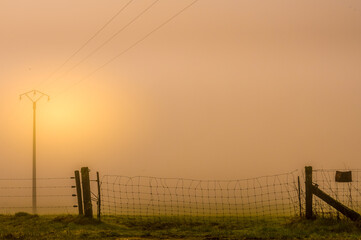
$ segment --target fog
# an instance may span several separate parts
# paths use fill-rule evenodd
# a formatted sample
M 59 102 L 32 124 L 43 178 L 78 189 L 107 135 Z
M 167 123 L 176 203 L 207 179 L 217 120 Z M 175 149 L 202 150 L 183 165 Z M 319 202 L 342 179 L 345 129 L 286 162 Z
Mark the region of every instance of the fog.
M 30 178 L 32 173 L 32 103 L 26 99 L 19 101 L 19 94 L 35 88 L 52 96 L 48 103 L 45 98 L 38 102 L 37 117 L 37 161 L 38 177 L 67 177 L 82 166 L 88 166 L 93 172 L 99 171 L 102 176 L 109 174 L 133 176 L 181 177 L 199 179 L 236 179 L 287 172 L 310 165 L 316 168 L 359 168 L 361 160 L 360 144 L 361 140 L 361 2 L 356 0 L 282 1 L 251 0 L 233 1 L 201 0 L 136 46 L 86 79 L 82 79 L 107 61 L 123 51 L 192 1 L 161 1 L 91 57 L 65 75 L 68 70 L 117 31 L 153 1 L 135 1 L 82 50 L 52 77 L 47 77 L 110 19 L 127 2 L 113 0 L 100 3 L 94 0 L 65 1 L 61 0 L 50 1 L 2 0 L 0 4 L 1 53 L 0 58 L 0 178 Z

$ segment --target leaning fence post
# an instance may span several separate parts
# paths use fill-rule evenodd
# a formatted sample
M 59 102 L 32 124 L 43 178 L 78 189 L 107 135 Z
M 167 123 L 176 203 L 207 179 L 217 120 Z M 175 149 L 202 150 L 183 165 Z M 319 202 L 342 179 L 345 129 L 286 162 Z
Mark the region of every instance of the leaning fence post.
M 75 173 L 75 178 L 76 188 L 78 204 L 79 215 L 83 215 L 83 208 L 82 197 L 81 184 L 80 179 L 80 175 L 78 170 L 77 170 L 73 173 Z
M 89 176 L 89 168 L 87 167 L 82 167 L 81 170 L 82 183 L 83 193 L 84 211 L 84 213 L 85 217 L 92 218 L 93 216 L 92 206 L 91 199 L 90 181 Z
M 305 186 L 306 196 L 305 200 L 306 208 L 306 219 L 310 219 L 313 217 L 312 208 L 313 193 L 312 190 L 312 167 L 310 166 L 306 166 L 305 169 Z
M 97 217 L 100 222 L 101 219 L 101 198 L 100 187 L 100 183 L 99 172 L 97 172 L 97 182 L 98 192 L 97 211 Z

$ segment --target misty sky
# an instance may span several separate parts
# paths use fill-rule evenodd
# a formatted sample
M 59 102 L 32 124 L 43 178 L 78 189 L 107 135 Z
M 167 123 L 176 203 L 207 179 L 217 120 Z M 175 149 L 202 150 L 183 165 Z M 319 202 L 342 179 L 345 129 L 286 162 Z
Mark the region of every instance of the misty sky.
M 75 65 L 154 1 L 148 0 L 136 0 L 83 49 L 53 76 L 48 76 L 53 72 L 113 16 L 128 1 L 122 0 L 97 1 L 93 0 L 0 0 L 0 177 L 30 177 L 32 156 L 32 105 L 26 98 L 19 102 L 19 94 L 35 89 L 48 93 L 53 98 L 48 103 L 45 99 L 38 103 L 38 176 L 68 176 L 84 165 L 102 174 L 137 175 L 149 175 L 163 177 L 185 177 L 203 179 L 233 179 L 286 172 L 309 165 L 319 168 L 361 168 L 361 1 L 354 0 L 201 0 L 135 47 L 89 77 L 84 78 L 110 59 L 126 49 L 187 5 L 191 0 L 160 0 L 150 10 L 92 56 L 67 73 Z

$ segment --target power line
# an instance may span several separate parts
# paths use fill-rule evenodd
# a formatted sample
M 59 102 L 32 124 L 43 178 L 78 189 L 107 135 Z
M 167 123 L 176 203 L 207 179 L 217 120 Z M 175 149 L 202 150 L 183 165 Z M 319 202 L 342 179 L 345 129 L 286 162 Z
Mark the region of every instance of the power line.
M 160 0 L 155 0 L 146 8 L 135 17 L 129 22 L 115 33 L 109 38 L 100 45 L 89 54 L 69 69 L 60 77 L 58 79 L 64 78 L 67 75 L 73 70 L 85 61 L 91 57 L 107 44 L 122 32 L 133 23 L 143 15 L 155 5 Z
M 63 94 L 90 77 L 97 72 L 112 62 L 132 49 L 145 40 L 154 33 L 156 32 L 170 22 L 189 8 L 199 1 L 200 0 L 195 0 L 189 4 L 164 22 L 141 38 L 137 41 L 121 52 L 90 73 L 66 89 L 55 96 L 56 97 Z
M 86 46 L 97 36 L 109 25 L 112 21 L 130 5 L 134 0 L 129 0 L 121 9 L 117 11 L 115 15 L 114 15 L 97 31 L 82 45 L 72 54 L 56 69 L 44 80 L 39 84 L 39 86 L 45 83 L 46 82 L 61 69 L 77 54 Z

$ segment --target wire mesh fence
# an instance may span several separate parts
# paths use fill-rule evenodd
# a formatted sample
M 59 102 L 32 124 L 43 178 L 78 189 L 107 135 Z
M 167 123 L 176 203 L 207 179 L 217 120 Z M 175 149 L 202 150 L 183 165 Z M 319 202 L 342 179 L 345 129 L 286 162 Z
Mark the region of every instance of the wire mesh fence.
M 317 169 L 313 171 L 313 183 L 317 185 L 321 190 L 325 192 L 333 198 L 338 201 L 357 212 L 361 212 L 361 169 L 344 170 L 341 171 L 351 171 L 352 177 L 351 182 L 340 182 L 336 181 L 336 169 Z M 314 197 L 313 202 L 313 211 L 316 216 L 329 217 L 344 218 L 339 212 L 329 205 L 317 197 Z
M 292 172 L 276 175 L 236 180 L 201 180 L 178 178 L 163 178 L 143 176 L 132 177 L 115 175 L 104 175 L 100 183 L 101 201 L 101 214 L 106 215 L 115 215 L 127 218 L 138 218 L 155 219 L 175 217 L 180 220 L 225 220 L 246 221 L 283 218 L 305 215 L 305 178 L 304 171 L 297 170 Z M 75 180 L 71 177 L 63 178 L 37 178 L 37 202 L 38 214 L 76 214 L 79 210 L 74 207 L 77 203 Z M 312 171 L 313 182 L 320 189 L 341 203 L 357 212 L 361 213 L 361 192 L 360 188 L 361 170 L 357 169 L 350 170 L 350 181 L 340 182 L 335 180 L 336 170 L 317 169 Z M 32 212 L 32 179 L 0 179 L 0 214 L 10 214 L 21 211 Z M 313 200 L 313 212 L 316 216 L 344 218 L 339 212 L 319 198 L 314 195 Z M 98 193 L 96 189 L 96 180 L 91 180 L 91 197 L 93 201 L 93 211 L 97 211 Z
M 54 214 L 67 213 L 71 214 L 76 213 L 76 209 L 74 207 L 76 204 L 74 180 L 70 177 L 65 177 L 63 178 L 37 178 L 37 213 L 42 214 Z M 32 212 L 32 179 L 8 178 L 10 179 L 0 179 L 0 214 L 12 214 L 16 212 Z
M 270 176 L 238 180 L 200 180 L 176 178 L 161 178 L 141 176 L 134 177 L 120 176 L 113 176 L 107 175 L 102 177 L 101 184 L 102 214 L 111 215 L 119 215 L 131 218 L 135 217 L 150 218 L 175 217 L 186 220 L 196 219 L 205 219 L 203 220 L 216 219 L 220 220 L 232 218 L 238 221 L 243 220 L 259 220 L 269 218 L 281 218 L 299 215 L 299 202 L 297 178 L 297 170 L 293 172 Z

